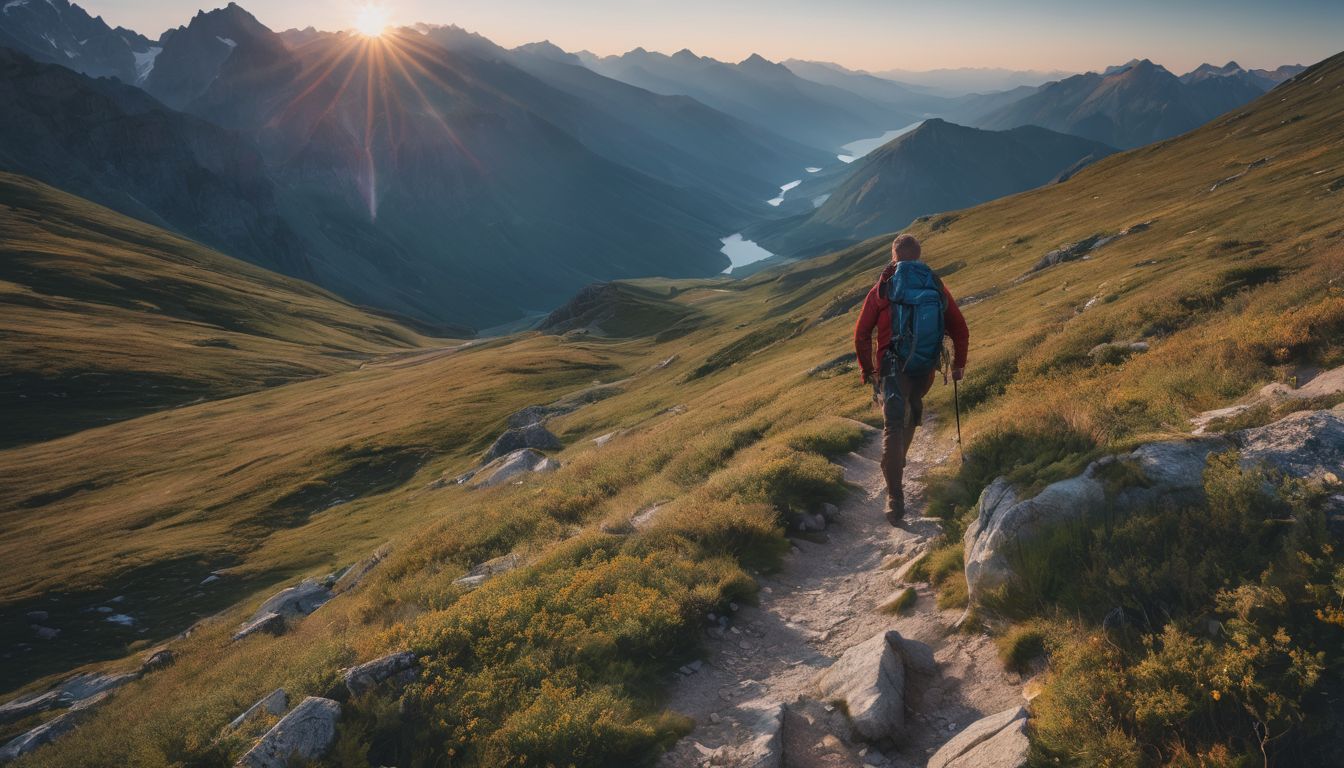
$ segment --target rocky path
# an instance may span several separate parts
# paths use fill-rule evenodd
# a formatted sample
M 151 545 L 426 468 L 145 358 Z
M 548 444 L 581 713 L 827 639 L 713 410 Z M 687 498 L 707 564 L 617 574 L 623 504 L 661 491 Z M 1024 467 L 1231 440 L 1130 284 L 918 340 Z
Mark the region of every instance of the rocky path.
M 899 568 L 881 568 L 894 555 L 898 560 L 920 553 L 940 532 L 937 521 L 919 517 L 925 505 L 923 479 L 927 470 L 950 457 L 953 445 L 936 442 L 932 430 L 921 430 L 912 448 L 907 476 L 907 507 L 914 520 L 904 529 L 892 529 L 881 516 L 886 495 L 877 461 L 880 454 L 879 436 L 874 432 L 860 449 L 841 460 L 847 479 L 861 488 L 841 507 L 837 518 L 816 541 L 798 539 L 781 572 L 761 577 L 760 606 L 740 606 L 727 625 L 708 629 L 707 658 L 683 669 L 668 706 L 693 718 L 697 726 L 662 759 L 667 768 L 714 765 L 760 768 L 840 768 L 924 766 L 937 749 L 976 719 L 1022 705 L 1022 679 L 1003 670 L 991 640 L 983 634 L 964 634 L 953 630 L 961 611 L 939 611 L 929 584 L 909 584 L 918 593 L 914 605 L 898 616 L 878 610 L 902 585 Z M 908 675 L 904 686 L 905 728 L 894 740 L 877 746 L 856 739 L 843 713 L 817 698 L 816 677 L 844 652 L 883 631 L 893 629 L 932 648 L 938 669 L 931 675 Z

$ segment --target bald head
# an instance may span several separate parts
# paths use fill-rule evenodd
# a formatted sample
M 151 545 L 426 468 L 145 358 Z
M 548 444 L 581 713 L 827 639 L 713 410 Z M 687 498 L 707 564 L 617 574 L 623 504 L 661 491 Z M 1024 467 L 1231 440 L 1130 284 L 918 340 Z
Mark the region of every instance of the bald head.
M 907 234 L 901 234 L 893 241 L 892 248 L 892 261 L 916 261 L 920 259 L 921 255 L 921 247 L 919 242 L 913 235 Z

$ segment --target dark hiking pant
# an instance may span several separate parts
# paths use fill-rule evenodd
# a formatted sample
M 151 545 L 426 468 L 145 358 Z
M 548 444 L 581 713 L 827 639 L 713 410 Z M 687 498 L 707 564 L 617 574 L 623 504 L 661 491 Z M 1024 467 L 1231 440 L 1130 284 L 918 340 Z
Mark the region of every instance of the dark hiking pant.
M 884 425 L 882 458 L 881 465 L 889 493 L 888 509 L 903 511 L 903 473 L 909 448 L 916 429 L 922 421 L 922 401 L 933 383 L 933 374 L 911 377 L 896 370 L 894 364 L 888 359 L 884 359 L 882 385 L 884 405 Z

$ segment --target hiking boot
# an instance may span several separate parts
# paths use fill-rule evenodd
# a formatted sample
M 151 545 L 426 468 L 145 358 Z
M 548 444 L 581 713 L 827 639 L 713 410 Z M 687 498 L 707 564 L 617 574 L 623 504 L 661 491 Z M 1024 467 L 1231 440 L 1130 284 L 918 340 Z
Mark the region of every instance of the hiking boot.
M 888 500 L 885 512 L 885 517 L 888 523 L 894 527 L 900 527 L 903 521 L 905 512 L 903 498 L 896 497 Z

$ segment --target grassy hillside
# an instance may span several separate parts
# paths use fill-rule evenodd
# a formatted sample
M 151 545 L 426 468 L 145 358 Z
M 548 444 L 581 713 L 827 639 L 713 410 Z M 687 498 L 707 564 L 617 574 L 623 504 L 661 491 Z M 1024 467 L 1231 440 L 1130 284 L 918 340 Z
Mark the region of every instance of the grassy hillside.
M 19 176 L 0 173 L 0 352 L 7 362 L 0 377 L 0 417 L 7 426 L 0 438 L 0 447 L 20 445 L 202 399 L 214 399 L 349 369 L 378 354 L 426 343 L 426 339 L 403 326 L 350 305 L 324 291 L 226 257 L 197 244 Z
M 516 336 L 452 352 L 429 352 L 216 403 L 193 405 L 0 454 L 0 557 L 13 567 L 0 583 L 5 612 L 41 605 L 43 589 L 83 589 L 62 602 L 83 607 L 134 582 L 166 596 L 214 567 L 231 566 L 222 589 L 243 602 L 175 645 L 180 662 L 121 691 L 91 723 L 25 765 L 227 764 L 246 746 L 242 735 L 214 741 L 221 725 L 278 684 L 298 696 L 328 691 L 338 667 L 404 647 L 416 651 L 427 671 L 396 703 L 379 693 L 347 704 L 333 764 L 645 765 L 686 726 L 659 706 L 660 681 L 694 653 L 704 612 L 752 595 L 751 571 L 771 567 L 785 547 L 779 510 L 805 507 L 846 492 L 824 454 L 846 449 L 858 435 L 833 417 L 875 418 L 845 354 L 859 300 L 887 258 L 886 237 L 832 255 L 734 281 L 641 282 L 604 315 L 584 309 L 621 338 L 585 333 Z M 1344 58 L 1336 56 L 1245 109 L 1183 137 L 1098 162 L 1067 182 L 911 226 L 963 306 L 973 333 L 969 376 L 963 391 L 969 464 L 989 473 L 948 475 L 937 499 L 954 521 L 989 476 L 1009 472 L 1025 486 L 1071 471 L 1096 452 L 1154 436 L 1188 432 L 1187 418 L 1303 368 L 1344 363 L 1344 230 L 1336 214 L 1344 187 L 1344 148 L 1334 131 L 1344 113 Z M 618 379 L 624 391 L 550 423 L 565 444 L 558 472 L 483 492 L 429 484 L 470 467 L 513 409 Z M 300 574 L 322 574 L 390 540 L 394 551 L 362 590 L 333 602 L 285 636 L 228 643 L 229 634 L 269 587 Z M 1229 764 L 1249 750 L 1245 737 L 1223 733 L 1221 752 L 1207 752 L 1204 731 L 1184 722 L 1139 732 L 1124 718 L 1109 726 L 1083 712 L 1075 732 L 1114 739 L 1118 765 L 1179 762 L 1183 740 Z M 470 593 L 451 583 L 473 565 L 512 550 L 528 566 Z M 1150 351 L 1128 357 L 1087 354 L 1098 343 L 1143 339 Z M 1303 701 L 1339 690 L 1337 666 L 1296 697 Z M 192 559 L 184 576 L 145 582 L 187 552 Z M 1071 637 L 1085 638 L 1101 618 L 1078 611 Z M 634 513 L 667 501 L 647 528 L 627 525 Z M 948 593 L 956 601 L 956 551 L 946 550 Z M 686 334 L 659 334 L 688 315 L 700 321 Z M 935 386 L 933 406 L 949 408 L 950 390 Z M 51 664 L 8 681 L 14 686 L 56 667 Z M 1061 763 L 1105 763 L 1065 751 Z M 619 435 L 600 448 L 588 439 L 615 431 Z M 104 645 L 105 657 L 137 644 Z M 78 540 L 93 525 L 105 536 Z

